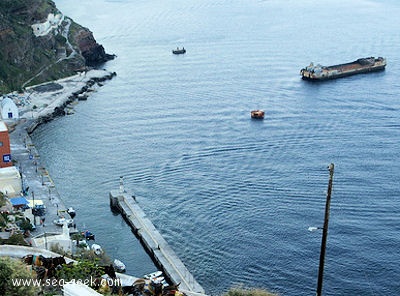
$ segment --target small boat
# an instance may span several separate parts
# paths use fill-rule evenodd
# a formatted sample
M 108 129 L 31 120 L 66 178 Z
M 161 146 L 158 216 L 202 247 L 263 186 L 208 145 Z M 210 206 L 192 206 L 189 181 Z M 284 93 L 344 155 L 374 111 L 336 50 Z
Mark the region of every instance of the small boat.
M 68 227 L 72 227 L 74 222 L 73 219 L 67 219 L 63 217 L 60 218 L 55 220 L 52 222 L 58 226 L 64 226 L 62 225 L 67 224 Z
M 334 65 L 330 66 L 323 66 L 319 64 L 315 65 L 312 63 L 308 66 L 300 70 L 300 74 L 304 80 L 318 81 L 339 78 L 357 74 L 374 72 L 381 71 L 385 69 L 387 63 L 385 58 L 381 57 L 376 58 L 374 57 L 369 57 L 365 58 L 360 58 L 352 62 L 341 64 Z
M 70 216 L 72 219 L 76 216 L 76 214 L 75 210 L 71 207 L 69 208 L 68 208 L 67 212 Z
M 89 245 L 87 244 L 86 240 L 72 240 L 72 244 L 73 244 L 80 248 L 85 249 L 89 251 L 90 249 Z
M 121 261 L 117 259 L 115 259 L 113 263 L 113 265 L 116 271 L 119 272 L 124 272 L 126 271 L 126 267 L 124 263 Z
M 186 52 L 185 48 L 184 47 L 181 49 L 180 50 L 178 46 L 177 49 L 172 50 L 172 53 L 175 54 L 185 54 Z
M 251 111 L 251 118 L 256 119 L 263 119 L 265 114 L 266 113 L 262 110 L 255 110 Z
M 166 281 L 162 272 L 163 271 L 155 271 L 155 272 L 148 274 L 144 275 L 143 278 L 147 280 L 148 280 L 153 283 L 158 283 L 163 285 L 161 286 L 167 287 L 168 285 L 167 281 Z
M 83 232 L 82 231 L 82 235 L 84 235 L 85 239 L 88 240 L 95 240 L 95 235 L 89 231 L 87 230 Z
M 96 244 L 93 244 L 91 247 L 91 248 L 96 255 L 99 255 L 103 253 L 103 251 L 100 245 Z
M 78 97 L 78 101 L 83 101 L 87 100 L 88 96 L 87 94 L 80 94 L 76 97 Z
M 162 277 L 163 273 L 162 275 L 162 271 L 155 271 L 155 272 L 147 274 L 142 277 L 145 279 L 150 279 L 150 280 L 155 278 Z

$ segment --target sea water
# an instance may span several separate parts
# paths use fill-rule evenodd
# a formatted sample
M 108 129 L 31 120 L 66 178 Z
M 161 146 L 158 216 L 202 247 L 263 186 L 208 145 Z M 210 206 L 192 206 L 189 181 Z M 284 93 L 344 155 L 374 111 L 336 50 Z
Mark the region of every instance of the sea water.
M 76 114 L 60 118 L 38 128 L 33 137 L 45 164 L 66 204 L 76 208 L 80 228 L 86 227 L 96 234 L 96 240 L 110 256 L 123 260 L 129 273 L 138 276 L 156 269 L 121 216 L 113 214 L 109 208 L 108 192 L 119 187 L 119 176 L 124 176 L 125 188 L 134 194 L 148 216 L 208 294 L 219 295 L 234 286 L 265 288 L 283 295 L 313 295 L 316 288 L 321 240 L 321 232 L 308 232 L 308 226 L 323 226 L 329 164 L 334 163 L 335 167 L 324 276 L 324 295 L 400 295 L 400 204 L 399 200 L 400 120 L 400 34 L 398 18 L 400 7 L 398 1 L 328 1 L 192 0 L 183 1 L 97 0 L 55 0 L 58 8 L 79 23 L 89 28 L 108 53 L 116 54 L 117 58 L 102 67 L 118 73 L 116 77 L 75 107 Z M 302 81 L 298 71 L 311 62 L 332 65 L 370 56 L 383 56 L 389 61 L 385 71 L 318 83 Z M 250 120 L 250 111 L 254 109 L 265 109 L 265 120 Z M 179 46 L 188 50 L 185 55 L 172 55 L 171 50 Z

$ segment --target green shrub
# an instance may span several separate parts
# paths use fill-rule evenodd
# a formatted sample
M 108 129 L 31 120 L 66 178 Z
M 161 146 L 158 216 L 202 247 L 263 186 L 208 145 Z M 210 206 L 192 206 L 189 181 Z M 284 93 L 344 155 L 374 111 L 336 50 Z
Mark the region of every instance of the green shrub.
M 3 193 L 1 191 L 0 194 L 0 207 L 4 206 L 6 203 L 6 199 Z
M 9 239 L 5 240 L 4 241 L 5 244 L 12 245 L 17 245 L 28 246 L 28 244 L 24 239 L 23 235 L 19 233 L 20 234 L 13 234 Z
M 0 216 L 0 227 L 5 227 L 7 224 L 7 222 L 4 216 L 3 215 L 2 213 Z
M 8 258 L 0 257 L 0 295 L 18 295 L 31 296 L 36 295 L 39 291 L 39 287 L 35 287 L 34 285 L 12 285 L 12 279 L 28 279 L 33 278 L 32 273 L 28 271 L 25 265 L 21 261 Z
M 25 219 L 23 219 L 19 224 L 20 229 L 24 231 L 32 231 L 33 229 L 33 227 L 29 221 Z

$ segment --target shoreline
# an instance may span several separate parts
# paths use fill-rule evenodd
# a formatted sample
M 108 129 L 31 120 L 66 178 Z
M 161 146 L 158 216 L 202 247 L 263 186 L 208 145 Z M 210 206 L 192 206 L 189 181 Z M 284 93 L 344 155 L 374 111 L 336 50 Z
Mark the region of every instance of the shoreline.
M 27 191 L 26 199 L 41 200 L 46 207 L 46 212 L 44 216 L 34 218 L 29 212 L 24 213 L 36 227 L 27 240 L 32 246 L 47 249 L 47 240 L 45 247 L 41 245 L 36 245 L 33 239 L 45 236 L 51 233 L 62 233 L 62 228 L 52 222 L 67 214 L 66 210 L 74 205 L 66 206 L 47 170 L 41 161 L 40 156 L 30 136 L 33 131 L 40 125 L 67 114 L 65 109 L 82 96 L 86 98 L 106 81 L 111 79 L 117 74 L 102 70 L 93 70 L 28 88 L 24 94 L 8 94 L 17 104 L 20 118 L 11 120 L 4 120 L 9 131 L 11 154 L 14 165 L 20 172 L 23 191 Z M 70 234 L 83 230 L 76 227 L 76 221 L 74 227 L 70 228 Z M 79 212 L 77 216 L 79 222 Z
M 64 230 L 52 221 L 60 218 L 71 205 L 66 206 L 44 165 L 40 161 L 40 156 L 30 136 L 33 131 L 40 125 L 48 122 L 59 116 L 66 115 L 65 109 L 71 104 L 83 97 L 85 100 L 91 92 L 96 91 L 96 86 L 101 87 L 104 81 L 112 79 L 116 74 L 105 71 L 98 71 L 82 74 L 35 86 L 28 89 L 30 98 L 29 104 L 18 108 L 22 115 L 16 122 L 6 122 L 9 129 L 11 151 L 14 164 L 19 170 L 22 178 L 23 188 L 29 187 L 27 199 L 34 195 L 35 200 L 42 200 L 46 208 L 45 220 L 37 216 L 34 223 L 36 228 L 27 239 L 30 243 L 31 247 L 22 247 L 9 245 L 1 246 L 0 251 L 11 257 L 33 254 L 37 255 L 42 254 L 56 254 L 47 246 L 47 242 L 43 243 L 46 239 L 46 235 L 60 233 Z M 116 272 L 124 286 L 131 286 L 139 277 Z M 183 290 L 187 295 L 196 296 L 205 296 L 202 286 L 199 291 L 192 291 L 190 287 Z M 74 218 L 74 227 L 69 228 L 70 235 L 85 230 L 78 227 Z M 193 284 L 194 279 L 192 275 L 189 282 Z M 79 222 L 79 211 L 77 217 Z
M 86 72 L 81 72 L 76 75 L 45 83 L 27 88 L 21 97 L 12 95 L 17 102 L 20 115 L 19 121 L 24 119 L 31 122 L 27 128 L 28 135 L 30 134 L 40 125 L 48 122 L 59 116 L 63 116 L 69 114 L 66 110 L 74 101 L 85 100 L 90 96 L 90 93 L 95 91 L 104 85 L 101 83 L 112 79 L 117 73 L 104 70 L 91 70 Z

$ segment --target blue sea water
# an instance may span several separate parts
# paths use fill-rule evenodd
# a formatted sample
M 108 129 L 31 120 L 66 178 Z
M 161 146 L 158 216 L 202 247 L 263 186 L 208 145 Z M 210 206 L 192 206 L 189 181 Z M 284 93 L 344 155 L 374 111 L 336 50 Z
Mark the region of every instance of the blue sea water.
M 400 29 L 400 2 L 387 0 L 317 1 L 205 0 L 201 1 L 151 0 L 55 0 L 58 8 L 79 23 L 89 28 L 108 53 L 116 54 L 117 58 L 103 66 L 118 75 L 75 108 L 76 113 L 39 127 L 33 137 L 44 162 L 66 204 L 77 207 L 80 226 L 90 228 L 109 254 L 126 262 L 129 273 L 140 276 L 156 269 L 120 215 L 113 215 L 109 208 L 108 191 L 118 188 L 119 176 L 124 176 L 126 188 L 134 193 L 147 214 L 208 294 L 219 295 L 235 285 L 265 288 L 283 295 L 313 295 L 316 289 L 321 233 L 307 231 L 308 226 L 322 226 L 329 173 L 327 167 L 332 161 L 335 165 L 324 279 L 324 295 L 400 295 L 400 190 L 399 186 L 400 134 Z M 309 83 L 300 79 L 299 70 L 311 62 L 328 65 L 351 61 L 366 56 L 385 56 L 389 62 L 385 72 L 354 76 L 322 83 Z M 260 108 L 266 111 L 265 121 L 250 120 L 250 110 Z M 172 55 L 171 50 L 177 46 L 187 48 L 187 54 L 179 56 Z

